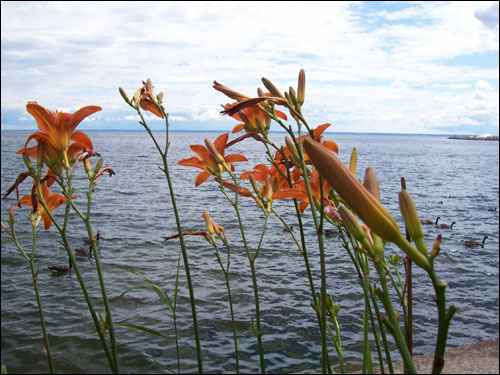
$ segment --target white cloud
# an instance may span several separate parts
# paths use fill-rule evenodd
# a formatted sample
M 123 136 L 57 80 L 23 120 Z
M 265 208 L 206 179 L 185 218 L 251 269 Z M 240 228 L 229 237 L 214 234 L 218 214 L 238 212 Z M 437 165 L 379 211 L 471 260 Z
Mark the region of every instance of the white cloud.
M 72 112 L 85 105 L 95 104 L 103 107 L 101 117 L 138 119 L 126 114 L 130 109 L 118 94 L 118 87 L 123 87 L 130 97 L 145 78 L 152 78 L 156 92 L 165 91 L 164 104 L 173 119 L 180 121 L 227 121 L 220 114 L 220 104 L 232 101 L 211 88 L 214 79 L 248 95 L 254 95 L 263 75 L 283 90 L 295 85 L 299 68 L 306 69 L 310 116 L 316 121 L 344 123 L 352 131 L 378 126 L 383 129 L 392 121 L 403 132 L 421 128 L 424 132 L 434 123 L 429 113 L 439 113 L 440 122 L 450 116 L 474 117 L 479 112 L 493 123 L 498 117 L 498 87 L 493 87 L 499 76 L 498 68 L 443 64 L 442 60 L 485 52 L 498 52 L 498 16 L 496 30 L 493 12 L 496 2 L 433 2 L 411 3 L 403 10 L 366 12 L 371 3 L 331 2 L 284 3 L 212 2 L 144 2 L 139 6 L 132 2 L 2 2 L 2 109 L 23 113 L 27 100 L 35 100 L 50 109 L 63 107 Z M 148 119 L 159 119 L 148 114 Z

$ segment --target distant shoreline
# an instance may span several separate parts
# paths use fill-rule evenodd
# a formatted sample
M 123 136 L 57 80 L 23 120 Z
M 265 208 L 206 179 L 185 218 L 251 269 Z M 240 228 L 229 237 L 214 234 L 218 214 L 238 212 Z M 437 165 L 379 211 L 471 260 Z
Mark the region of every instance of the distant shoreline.
M 471 136 L 451 136 L 447 138 L 449 139 L 468 140 L 490 141 L 499 141 L 499 138 L 497 137 L 491 136 L 487 137 Z

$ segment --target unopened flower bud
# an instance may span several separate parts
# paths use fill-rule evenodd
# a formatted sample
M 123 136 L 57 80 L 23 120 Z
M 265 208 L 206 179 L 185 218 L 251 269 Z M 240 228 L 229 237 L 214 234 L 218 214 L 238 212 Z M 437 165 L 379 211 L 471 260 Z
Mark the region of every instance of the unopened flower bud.
M 84 163 L 84 167 L 89 179 L 92 179 L 92 172 L 91 167 L 90 158 L 85 158 L 83 162 Z
M 304 102 L 305 96 L 305 73 L 303 69 L 301 69 L 299 73 L 298 80 L 297 99 L 299 106 L 302 106 Z
M 161 104 L 163 99 L 163 92 L 160 92 L 157 96 L 157 100 L 158 104 Z
M 103 158 L 100 158 L 96 163 L 96 165 L 95 165 L 93 174 L 94 176 L 98 174 L 100 170 L 103 163 Z
M 252 187 L 254 191 L 257 195 L 259 195 L 261 194 L 256 182 L 255 177 L 254 178 L 253 173 L 249 173 L 248 176 Z
M 413 240 L 414 240 L 418 250 L 424 255 L 427 256 L 427 251 L 424 240 L 420 219 L 419 219 L 417 210 L 413 201 L 406 189 L 403 189 L 399 194 L 399 202 L 400 210 L 402 214 L 409 234 Z
M 342 219 L 342 221 L 347 230 L 351 233 L 354 238 L 361 243 L 366 250 L 371 251 L 371 245 L 368 241 L 364 230 L 359 222 L 349 210 L 342 205 L 338 210 L 338 211 Z
M 297 96 L 295 91 L 293 87 L 290 86 L 289 89 L 289 96 L 292 103 L 295 107 L 298 107 Z
M 357 159 L 357 151 L 354 147 L 351 153 L 349 168 L 350 171 L 353 175 L 354 176 L 356 175 Z
M 218 163 L 223 164 L 225 163 L 225 161 L 221 154 L 219 153 L 213 144 L 209 139 L 205 139 L 205 144 L 207 148 L 211 154 L 215 159 Z
M 281 93 L 275 86 L 272 82 L 267 79 L 268 78 L 263 77 L 262 80 L 263 83 L 266 88 L 268 89 L 272 96 L 284 98 L 284 97 Z
M 365 171 L 364 183 L 363 184 L 366 189 L 380 202 L 380 190 L 377 178 L 372 168 L 368 167 Z
M 433 244 L 431 251 L 431 255 L 434 259 L 438 255 L 441 249 L 441 244 L 442 236 L 440 233 L 436 238 Z
M 272 203 L 273 186 L 272 180 L 270 175 L 267 175 L 266 177 L 265 192 L 265 200 L 266 198 L 267 208 L 267 209 L 269 213 Z
M 287 136 L 285 138 L 285 142 L 288 149 L 291 155 L 290 154 L 290 159 L 292 163 L 295 167 L 300 169 L 301 167 L 300 159 L 299 154 L 292 140 Z
M 304 138 L 304 146 L 313 164 L 320 173 L 343 199 L 363 221 L 370 229 L 376 233 L 386 241 L 393 241 L 399 239 L 401 234 L 395 220 L 372 194 L 360 183 L 337 157 L 322 145 L 308 137 Z
M 132 105 L 125 91 L 120 86 L 119 91 L 120 93 L 123 99 L 124 99 L 127 104 Z
M 8 223 L 11 228 L 13 227 L 14 223 L 14 207 L 11 205 L 9 208 L 9 219 Z
M 212 220 L 209 214 L 206 210 L 204 210 L 202 215 L 204 219 L 207 230 L 208 233 L 214 242 L 215 242 L 215 238 L 214 236 L 215 230 L 213 225 Z

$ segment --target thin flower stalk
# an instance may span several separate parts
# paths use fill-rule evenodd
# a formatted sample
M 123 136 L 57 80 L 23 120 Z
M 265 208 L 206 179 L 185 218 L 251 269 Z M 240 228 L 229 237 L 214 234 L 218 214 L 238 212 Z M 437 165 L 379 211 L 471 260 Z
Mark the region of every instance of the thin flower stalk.
M 177 228 L 185 271 L 188 287 L 195 338 L 198 368 L 199 374 L 203 373 L 203 366 L 201 348 L 194 292 L 191 277 L 186 247 L 183 234 L 180 218 L 178 211 L 172 182 L 170 176 L 167 159 L 168 149 L 170 144 L 168 139 L 169 129 L 169 124 L 168 115 L 161 104 L 162 95 L 158 96 L 156 102 L 153 96 L 147 95 L 146 99 L 147 103 L 147 109 L 159 117 L 165 118 L 166 138 L 165 151 L 161 148 L 146 122 L 138 104 L 133 105 L 128 99 L 123 89 L 120 88 L 119 91 L 124 99 L 130 106 L 136 110 L 141 119 L 140 123 L 145 129 L 149 135 L 161 156 L 163 164 L 162 170 L 166 178 Z M 140 99 L 141 91 L 137 90 L 136 94 L 138 94 Z M 145 86 L 147 92 L 149 81 Z M 154 105 L 158 106 L 155 109 Z M 153 99 L 151 104 L 151 97 Z
M 239 366 L 239 355 L 238 351 L 239 341 L 237 337 L 236 325 L 234 317 L 233 305 L 232 300 L 229 277 L 230 257 L 230 249 L 227 241 L 224 242 L 226 248 L 227 260 L 225 269 L 216 244 L 214 242 L 215 254 L 218 262 L 224 274 L 227 292 L 228 292 L 228 303 L 229 303 L 231 319 L 233 332 L 233 338 L 235 350 L 235 362 L 236 372 L 238 375 L 240 371 Z
M 69 214 L 69 208 L 72 204 L 72 196 L 66 192 L 72 191 L 71 182 L 71 176 L 69 173 L 69 167 L 66 170 L 68 176 L 66 188 L 61 182 L 61 186 L 67 198 L 65 214 L 63 224 L 64 225 L 60 226 L 49 209 L 42 195 L 38 193 L 38 198 L 40 203 L 47 212 L 52 222 L 57 229 L 61 237 L 63 245 L 73 266 L 73 270 L 76 275 L 88 307 L 101 342 L 110 367 L 113 373 L 118 373 L 118 364 L 116 358 L 116 349 L 111 352 L 106 341 L 103 328 L 93 306 L 91 299 L 75 258 L 68 239 L 66 231 Z M 38 179 L 36 183 L 38 190 L 41 191 L 40 181 Z
M 262 241 L 265 232 L 268 216 L 269 216 L 267 210 L 265 213 L 265 222 L 258 247 L 253 255 L 251 253 L 246 238 L 244 228 L 239 209 L 238 202 L 238 196 L 239 184 L 235 175 L 230 171 L 228 171 L 233 180 L 235 187 L 235 196 L 234 201 L 230 198 L 224 188 L 224 184 L 219 179 L 219 186 L 221 190 L 233 207 L 237 217 L 241 235 L 251 270 L 252 281 L 253 285 L 256 320 L 254 325 L 252 318 L 252 326 L 256 335 L 259 355 L 261 373 L 265 375 L 265 368 L 264 353 L 262 341 L 261 321 L 258 288 L 255 266 L 255 260 L 257 259 Z
M 36 245 L 36 240 L 37 236 L 36 227 L 32 220 L 32 243 L 31 254 L 29 257 L 24 250 L 17 237 L 14 226 L 13 213 L 9 221 L 10 231 L 2 223 L 2 227 L 8 232 L 12 240 L 24 258 L 25 258 L 29 265 L 36 298 L 44 344 L 45 352 L 47 356 L 49 371 L 51 374 L 55 374 L 55 370 L 51 353 L 51 348 L 46 328 L 42 303 L 37 281 L 38 271 L 35 270 L 34 256 L 34 252 Z
M 111 350 L 116 369 L 118 370 L 116 342 L 111 310 L 104 280 L 96 238 L 94 236 L 91 224 L 91 205 L 95 183 L 100 176 L 101 171 L 96 171 L 89 180 L 89 189 L 87 195 L 87 204 L 85 217 L 75 204 L 73 199 L 69 198 L 69 203 L 85 224 L 88 236 L 91 242 L 92 252 L 95 262 L 104 305 L 106 313 L 106 327 L 109 332 Z

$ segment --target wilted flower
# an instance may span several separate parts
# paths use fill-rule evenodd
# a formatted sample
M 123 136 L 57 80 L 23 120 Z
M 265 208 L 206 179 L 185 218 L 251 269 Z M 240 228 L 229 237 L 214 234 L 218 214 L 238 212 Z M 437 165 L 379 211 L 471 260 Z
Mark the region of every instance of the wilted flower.
M 151 80 L 148 78 L 146 82 L 143 81 L 143 87 L 138 89 L 135 93 L 132 99 L 132 103 L 135 103 L 136 106 L 140 106 L 143 110 L 148 111 L 159 117 L 163 119 L 164 117 L 162 110 L 161 104 L 159 104 L 154 94 L 153 86 Z M 162 97 L 164 93 L 160 93 L 159 96 Z

